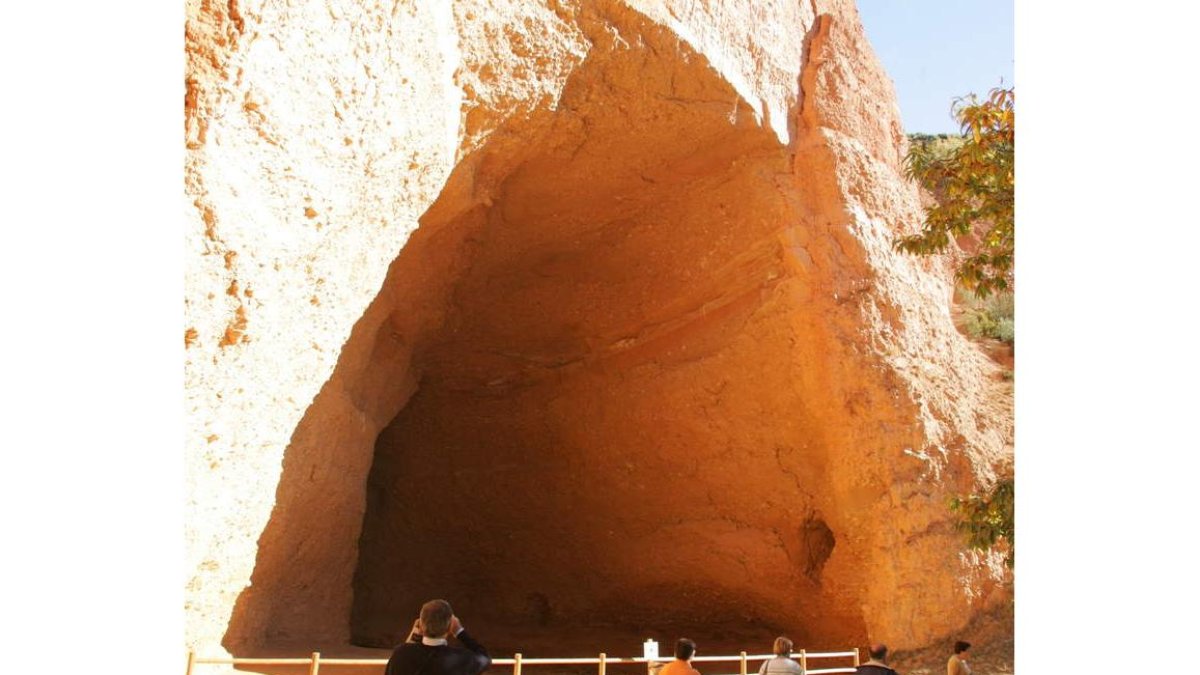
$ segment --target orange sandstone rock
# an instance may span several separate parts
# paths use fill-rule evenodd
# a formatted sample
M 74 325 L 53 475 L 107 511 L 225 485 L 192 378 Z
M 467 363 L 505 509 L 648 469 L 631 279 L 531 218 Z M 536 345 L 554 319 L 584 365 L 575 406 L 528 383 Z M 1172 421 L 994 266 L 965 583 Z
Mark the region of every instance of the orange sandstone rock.
M 270 4 L 197 2 L 189 2 L 186 119 L 186 326 L 204 336 L 245 330 L 249 341 L 195 341 L 185 352 L 187 420 L 187 643 L 207 653 L 279 645 L 389 645 L 403 633 L 423 599 L 445 597 L 494 651 L 561 654 L 566 649 L 622 653 L 625 637 L 690 635 L 736 651 L 783 632 L 813 649 L 885 641 L 895 649 L 919 648 L 957 632 L 1007 597 L 998 558 L 967 552 L 952 528 L 945 497 L 985 485 L 1011 456 L 1011 404 L 990 378 L 994 367 L 951 326 L 946 269 L 892 252 L 891 239 L 918 225 L 919 195 L 899 174 L 904 138 L 891 84 L 871 53 L 851 2 L 713 2 L 688 5 L 643 1 Z M 236 280 L 254 294 L 224 294 Z

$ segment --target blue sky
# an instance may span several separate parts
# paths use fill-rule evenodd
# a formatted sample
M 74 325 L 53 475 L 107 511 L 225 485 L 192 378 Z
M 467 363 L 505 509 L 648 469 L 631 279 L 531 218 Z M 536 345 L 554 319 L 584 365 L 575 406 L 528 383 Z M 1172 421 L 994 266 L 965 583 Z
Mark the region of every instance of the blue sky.
M 944 133 L 959 131 L 949 114 L 952 99 L 969 93 L 984 94 L 1004 81 L 1006 86 L 1013 84 L 1014 34 L 1013 0 L 858 0 L 858 8 L 869 40 L 896 88 L 903 121 L 907 132 Z

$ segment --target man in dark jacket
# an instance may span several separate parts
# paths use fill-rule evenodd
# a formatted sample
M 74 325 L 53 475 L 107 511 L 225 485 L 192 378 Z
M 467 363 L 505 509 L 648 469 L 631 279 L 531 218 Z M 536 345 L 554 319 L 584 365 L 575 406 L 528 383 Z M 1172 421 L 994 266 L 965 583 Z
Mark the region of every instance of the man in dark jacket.
M 419 618 L 414 622 L 412 631 L 406 641 L 395 649 L 386 666 L 385 675 L 477 675 L 488 668 L 491 662 L 484 647 L 472 638 L 464 629 L 446 600 L 430 600 L 422 606 Z M 448 646 L 449 635 L 454 635 L 465 648 Z
M 866 664 L 858 666 L 856 671 L 858 675 L 898 675 L 896 671 L 886 665 L 886 660 L 888 649 L 886 645 L 879 643 L 871 645 L 868 651 L 870 659 Z

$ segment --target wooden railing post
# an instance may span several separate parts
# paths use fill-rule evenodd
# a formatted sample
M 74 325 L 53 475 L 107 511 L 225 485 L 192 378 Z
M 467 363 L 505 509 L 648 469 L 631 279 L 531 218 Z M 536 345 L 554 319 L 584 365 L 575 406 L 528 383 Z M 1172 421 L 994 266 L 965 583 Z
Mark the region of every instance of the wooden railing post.
M 309 675 L 318 675 L 319 667 L 320 653 L 315 651 L 311 655 L 311 663 L 309 671 Z
M 802 648 L 800 651 L 800 661 L 801 675 L 806 675 L 807 671 L 807 662 L 806 651 Z
M 521 675 L 522 659 L 522 653 L 515 653 L 514 656 L 513 675 Z
M 598 675 L 606 675 L 606 653 L 599 653 Z
M 852 650 L 854 651 L 853 662 L 854 667 L 858 667 L 860 664 L 860 658 L 859 649 L 860 648 L 856 647 Z
M 747 653 L 744 651 L 740 651 L 740 675 L 747 675 Z
M 195 652 L 189 649 L 186 670 L 186 675 L 192 675 L 193 668 L 195 659 Z

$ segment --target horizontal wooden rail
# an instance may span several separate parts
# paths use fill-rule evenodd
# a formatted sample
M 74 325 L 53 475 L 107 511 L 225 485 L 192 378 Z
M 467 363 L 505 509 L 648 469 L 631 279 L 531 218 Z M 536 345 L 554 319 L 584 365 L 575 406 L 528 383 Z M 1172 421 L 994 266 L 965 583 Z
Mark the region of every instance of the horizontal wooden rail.
M 193 660 L 194 664 L 225 665 L 305 665 L 311 662 L 312 658 L 258 658 L 244 657 L 222 658 L 209 658 L 196 656 Z M 590 664 L 600 664 L 599 658 L 581 657 L 577 658 L 524 658 L 520 661 L 524 664 L 547 665 Z M 382 658 L 366 659 L 321 657 L 320 662 L 324 664 L 337 665 L 386 665 L 388 660 Z M 661 657 L 656 659 L 608 657 L 604 660 L 609 664 L 627 664 L 668 663 L 674 659 Z M 739 661 L 741 656 L 696 656 L 690 659 L 694 662 L 722 662 Z M 805 653 L 808 659 L 832 658 L 851 658 L 855 652 L 831 652 L 829 653 Z M 493 665 L 514 665 L 515 658 L 495 658 L 490 660 Z M 760 661 L 775 657 L 772 653 L 768 655 L 747 655 L 747 661 Z
M 322 658 L 319 652 L 313 652 L 309 658 L 269 658 L 247 657 L 214 658 L 200 657 L 189 651 L 187 664 L 186 675 L 193 675 L 194 665 L 308 665 L 310 675 L 318 675 L 320 665 L 357 666 L 386 666 L 388 659 L 378 658 Z M 518 652 L 513 658 L 497 658 L 490 660 L 493 666 L 512 665 L 514 675 L 521 675 L 521 668 L 525 665 L 599 665 L 599 675 L 606 675 L 606 667 L 610 664 L 642 664 L 650 668 L 656 664 L 664 664 L 672 661 L 674 657 L 662 657 L 651 659 L 640 657 L 610 657 L 603 653 L 596 657 L 560 658 L 525 658 Z M 818 675 L 856 672 L 855 667 L 841 668 L 807 669 L 807 660 L 815 659 L 852 658 L 856 666 L 859 660 L 858 650 L 835 652 L 809 652 L 802 650 L 793 658 L 800 661 L 802 673 L 806 675 Z M 736 655 L 693 656 L 692 662 L 741 662 L 739 675 L 748 675 L 747 663 L 751 661 L 764 661 L 775 657 L 774 653 L 749 655 L 744 652 Z
M 522 656 L 521 664 L 557 665 L 562 664 L 598 664 L 601 659 L 594 657 L 564 658 L 530 658 Z M 668 663 L 675 658 L 665 656 L 652 659 L 647 659 L 643 657 L 630 657 L 626 658 L 607 656 L 605 660 L 608 664 L 629 664 Z M 843 652 L 806 652 L 807 658 L 852 658 L 857 652 L 851 651 Z M 705 656 L 692 656 L 692 662 L 725 662 L 738 661 L 743 657 L 739 655 L 721 656 Z M 492 658 L 492 665 L 514 665 L 515 658 Z M 749 655 L 745 657 L 749 661 L 760 661 L 776 657 L 774 654 Z M 379 662 L 386 663 L 385 658 Z M 323 663 L 328 661 L 322 657 Z
M 312 662 L 312 658 L 246 658 L 238 657 L 225 659 L 197 657 L 192 661 L 196 664 L 229 665 L 307 665 Z M 386 660 L 372 660 L 371 663 L 366 663 L 362 665 L 375 665 L 379 663 L 386 664 Z M 331 659 L 320 659 L 324 663 L 329 663 Z

